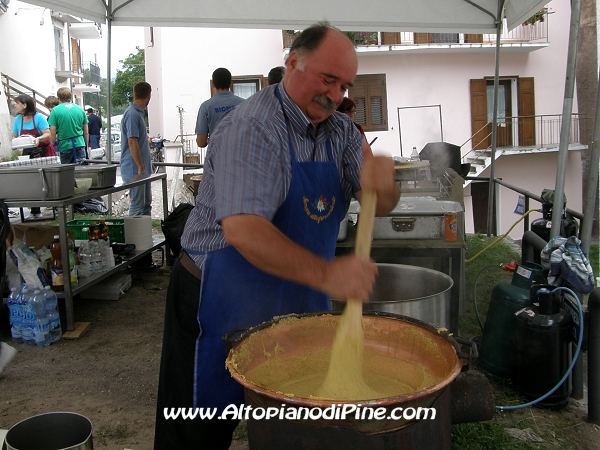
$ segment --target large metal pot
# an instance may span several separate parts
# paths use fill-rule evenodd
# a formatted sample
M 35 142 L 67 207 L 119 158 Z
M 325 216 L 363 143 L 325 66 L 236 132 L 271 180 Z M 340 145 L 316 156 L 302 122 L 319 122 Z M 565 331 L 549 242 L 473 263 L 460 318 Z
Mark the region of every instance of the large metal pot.
M 452 278 L 442 272 L 422 267 L 397 264 L 377 264 L 378 270 L 378 275 L 373 294 L 371 296 L 369 302 L 363 305 L 363 311 L 373 311 L 393 313 L 415 318 L 431 324 L 436 324 L 448 328 L 450 327 L 450 312 L 451 290 L 453 283 Z M 345 302 L 332 300 L 332 309 L 338 311 L 343 310 Z
M 51 412 L 28 418 L 16 424 L 8 430 L 5 440 L 7 450 L 93 450 L 92 435 L 92 425 L 89 419 L 79 414 L 68 412 Z
M 272 407 L 279 408 L 283 405 L 299 407 L 327 409 L 333 405 L 350 404 L 359 406 L 382 407 L 387 410 L 383 420 L 360 420 L 351 415 L 345 418 L 311 421 L 325 427 L 346 427 L 362 433 L 376 434 L 399 430 L 415 421 L 402 418 L 397 420 L 389 418 L 390 412 L 396 407 L 430 407 L 461 370 L 462 364 L 457 355 L 457 344 L 446 331 L 412 318 L 383 313 L 368 313 L 364 317 L 365 350 L 421 366 L 432 375 L 435 383 L 420 390 L 393 397 L 358 401 L 338 401 L 315 398 L 303 398 L 273 391 L 263 387 L 248 375 L 251 370 L 265 363 L 271 358 L 280 358 L 285 362 L 286 358 L 309 354 L 323 348 L 331 348 L 340 318 L 339 313 L 316 313 L 312 314 L 283 316 L 249 329 L 240 336 L 239 342 L 229 353 L 226 365 L 231 374 L 245 389 L 246 403 L 254 407 L 268 408 Z

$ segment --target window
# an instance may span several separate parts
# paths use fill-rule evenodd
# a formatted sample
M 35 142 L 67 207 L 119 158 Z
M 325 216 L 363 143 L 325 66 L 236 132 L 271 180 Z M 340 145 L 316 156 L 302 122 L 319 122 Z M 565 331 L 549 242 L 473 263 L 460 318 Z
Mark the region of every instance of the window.
M 232 90 L 235 95 L 247 99 L 255 93 L 262 88 L 262 76 L 233 76 L 232 78 L 233 86 Z
M 55 25 L 53 28 L 54 33 L 55 51 L 55 71 L 65 71 L 65 55 L 63 43 L 63 29 Z
M 386 78 L 385 74 L 369 74 L 365 75 L 357 75 L 353 87 L 349 88 L 348 96 L 356 102 L 356 112 L 354 121 L 362 125 L 365 131 L 387 131 L 388 129 L 386 82 Z

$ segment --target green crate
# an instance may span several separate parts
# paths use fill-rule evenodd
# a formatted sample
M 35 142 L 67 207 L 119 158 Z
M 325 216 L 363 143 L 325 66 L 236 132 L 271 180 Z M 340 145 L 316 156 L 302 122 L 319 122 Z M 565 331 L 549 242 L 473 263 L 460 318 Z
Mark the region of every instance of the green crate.
M 75 234 L 75 240 L 88 240 L 88 233 L 89 225 L 94 221 L 99 225 L 100 218 L 95 220 L 74 220 L 67 222 L 67 229 Z M 124 234 L 124 219 L 103 219 L 105 220 L 109 230 L 109 238 L 111 242 L 125 243 Z

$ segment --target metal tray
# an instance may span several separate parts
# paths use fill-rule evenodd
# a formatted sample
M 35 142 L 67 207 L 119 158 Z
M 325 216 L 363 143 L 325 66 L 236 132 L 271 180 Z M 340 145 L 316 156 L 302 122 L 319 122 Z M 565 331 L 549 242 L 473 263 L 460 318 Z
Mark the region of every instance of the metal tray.
M 460 203 L 451 201 L 432 201 L 428 200 L 418 201 L 408 201 L 401 199 L 398 204 L 387 217 L 376 217 L 373 230 L 373 239 L 441 239 L 445 236 L 443 235 L 444 215 L 447 212 L 455 212 L 462 216 L 462 208 Z
M 92 184 L 90 189 L 100 189 L 114 186 L 116 182 L 117 165 L 100 165 L 92 164 L 94 165 L 78 166 L 75 169 L 75 178 L 92 178 Z
M 61 199 L 73 196 L 74 192 L 74 176 L 75 164 L 66 164 L 64 165 L 25 166 L 20 167 L 0 168 L 0 198 L 8 200 L 54 200 Z

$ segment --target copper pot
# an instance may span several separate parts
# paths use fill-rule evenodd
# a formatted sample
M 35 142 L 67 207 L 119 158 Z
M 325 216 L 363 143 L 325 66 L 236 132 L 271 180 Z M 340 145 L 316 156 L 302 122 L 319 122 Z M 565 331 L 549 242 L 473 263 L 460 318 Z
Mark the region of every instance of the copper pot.
M 392 410 L 398 407 L 431 407 L 433 403 L 460 372 L 463 365 L 457 354 L 458 345 L 445 329 L 439 329 L 420 320 L 388 313 L 371 312 L 364 315 L 365 343 L 366 350 L 421 365 L 433 376 L 435 383 L 420 390 L 392 397 L 369 400 L 344 401 L 297 397 L 266 389 L 246 376 L 248 372 L 264 363 L 271 357 L 284 358 L 310 353 L 324 347 L 331 347 L 340 317 L 338 312 L 326 312 L 309 314 L 282 316 L 249 329 L 237 338 L 237 344 L 229 353 L 226 366 L 235 380 L 244 386 L 247 404 L 262 408 L 288 406 L 326 409 L 334 404 L 353 404 L 359 407 L 386 408 L 385 420 L 358 420 L 352 414 L 343 419 L 322 420 L 322 426 L 338 426 L 347 427 L 363 433 L 374 434 L 395 431 L 410 425 L 414 420 L 399 419 L 395 420 L 387 418 Z

